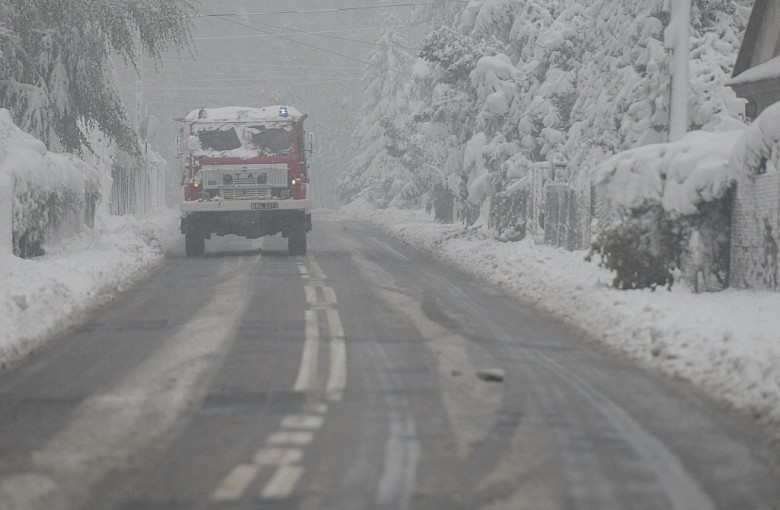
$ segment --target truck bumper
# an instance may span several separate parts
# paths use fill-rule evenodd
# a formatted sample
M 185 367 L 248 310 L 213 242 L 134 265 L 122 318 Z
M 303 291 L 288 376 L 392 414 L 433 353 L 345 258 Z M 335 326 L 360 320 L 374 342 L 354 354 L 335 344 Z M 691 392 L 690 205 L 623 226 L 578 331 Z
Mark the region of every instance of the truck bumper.
M 249 200 L 193 201 L 180 202 L 180 210 L 183 217 L 193 213 L 224 212 L 257 211 L 300 210 L 309 215 L 312 205 L 311 199 L 289 199 L 285 200 Z

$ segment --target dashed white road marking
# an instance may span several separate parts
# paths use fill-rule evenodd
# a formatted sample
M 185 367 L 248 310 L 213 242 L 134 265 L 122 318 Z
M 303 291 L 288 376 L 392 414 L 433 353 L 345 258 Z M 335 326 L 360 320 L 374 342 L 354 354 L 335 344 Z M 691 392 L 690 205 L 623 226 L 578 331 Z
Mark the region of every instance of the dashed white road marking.
M 262 497 L 265 499 L 283 499 L 289 497 L 303 474 L 303 467 L 295 465 L 283 465 L 277 471 L 262 491 Z
M 312 270 L 311 278 L 319 280 L 327 280 L 324 272 L 319 264 L 313 256 L 309 256 L 309 264 Z
M 307 285 L 305 288 L 306 302 L 311 308 L 326 309 L 331 308 L 337 304 L 337 299 L 334 291 L 331 287 L 322 285 Z M 322 296 L 319 295 L 321 292 Z
M 247 487 L 256 477 L 260 468 L 259 464 L 239 464 L 226 476 L 212 494 L 211 501 L 220 502 L 237 501 L 245 492 Z
M 315 432 L 322 427 L 328 408 L 327 403 L 322 402 L 306 407 L 303 414 L 286 415 L 281 421 L 281 430 L 270 435 L 266 441 L 267 446 L 259 449 L 255 454 L 252 464 L 239 464 L 226 476 L 212 494 L 211 499 L 215 502 L 233 502 L 242 497 L 263 466 L 277 466 L 277 470 L 262 490 L 261 497 L 267 500 L 286 499 L 292 494 L 304 473 L 304 467 L 300 465 L 304 455 L 304 447 L 313 441 Z M 320 341 L 320 329 L 319 314 L 323 312 L 328 322 L 327 333 L 329 337 L 329 371 L 325 389 L 327 401 L 341 401 L 346 384 L 346 350 L 344 330 L 336 306 L 338 301 L 334 289 L 325 285 L 326 275 L 313 256 L 298 259 L 297 266 L 303 279 L 309 283 L 304 287 L 306 300 L 309 309 L 305 311 L 305 338 L 299 371 L 293 389 L 298 392 L 311 392 L 317 390 Z
M 299 372 L 293 389 L 297 392 L 303 392 L 313 390 L 315 385 L 316 381 L 320 336 L 318 319 L 316 310 L 306 310 L 305 315 L 305 331 L 306 337 Z
M 310 305 L 314 304 L 318 302 L 317 287 L 306 285 L 305 288 L 306 302 Z
M 262 448 L 255 454 L 254 461 L 256 464 L 266 466 L 278 466 L 297 463 L 301 461 L 303 457 L 303 450 L 298 448 L 265 447 L 267 448 Z
M 281 431 L 273 433 L 269 438 L 267 442 L 271 445 L 278 446 L 286 445 L 293 446 L 305 446 L 312 442 L 314 436 L 312 432 L 300 431 Z
M 325 303 L 331 305 L 337 305 L 337 299 L 333 288 L 325 285 L 322 289 L 324 300 Z
M 283 418 L 282 423 L 282 427 L 286 429 L 295 429 L 316 430 L 322 427 L 324 420 L 323 416 L 313 415 L 290 415 Z

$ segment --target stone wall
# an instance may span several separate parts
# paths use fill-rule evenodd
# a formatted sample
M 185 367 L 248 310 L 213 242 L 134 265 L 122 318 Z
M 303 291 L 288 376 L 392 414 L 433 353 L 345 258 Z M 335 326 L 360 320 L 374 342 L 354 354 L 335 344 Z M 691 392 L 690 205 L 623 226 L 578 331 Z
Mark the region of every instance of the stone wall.
M 739 182 L 732 212 L 730 285 L 736 288 L 780 291 L 778 264 L 778 246 L 780 246 L 780 173 L 774 172 L 745 179 Z

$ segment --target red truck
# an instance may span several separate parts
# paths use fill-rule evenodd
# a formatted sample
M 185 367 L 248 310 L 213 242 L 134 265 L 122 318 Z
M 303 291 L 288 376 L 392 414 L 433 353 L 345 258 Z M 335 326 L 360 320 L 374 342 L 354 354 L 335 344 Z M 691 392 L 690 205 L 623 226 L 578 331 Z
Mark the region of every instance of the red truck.
M 213 234 L 221 236 L 232 234 L 252 239 L 280 233 L 287 238 L 290 255 L 305 255 L 307 248 L 306 236 L 312 227 L 307 158 L 314 150 L 314 134 L 305 135 L 303 124 L 307 116 L 288 106 L 279 105 L 259 108 L 243 107 L 201 108 L 178 120 L 183 123 L 179 154 L 183 157 L 183 199 L 181 203 L 181 231 L 185 238 L 185 252 L 187 256 L 202 256 L 205 252 L 205 240 Z

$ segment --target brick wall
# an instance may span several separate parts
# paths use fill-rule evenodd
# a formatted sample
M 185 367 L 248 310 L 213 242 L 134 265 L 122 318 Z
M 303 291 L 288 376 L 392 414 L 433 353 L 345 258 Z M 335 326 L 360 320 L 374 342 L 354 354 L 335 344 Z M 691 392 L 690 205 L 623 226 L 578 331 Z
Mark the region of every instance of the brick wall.
M 773 172 L 740 181 L 738 185 L 732 213 L 730 286 L 737 288 L 758 289 L 780 291 L 778 263 L 778 246 L 780 246 L 780 173 Z

